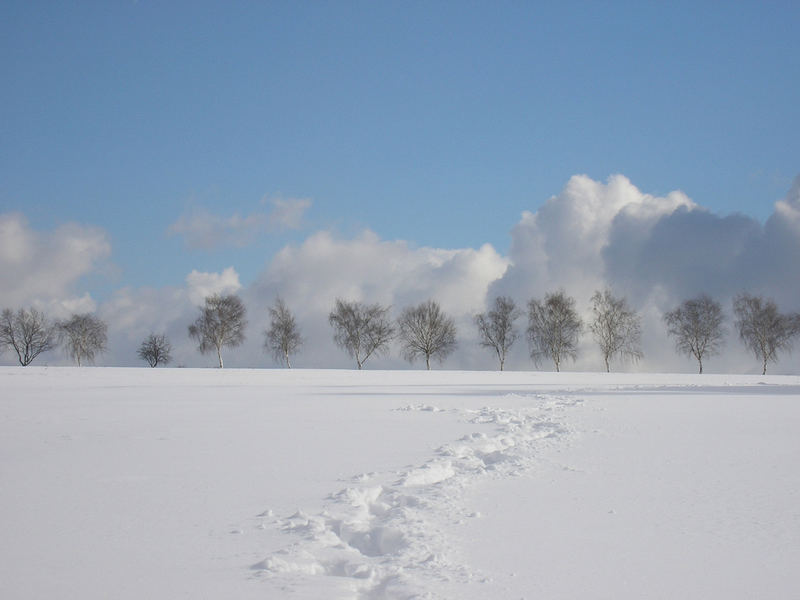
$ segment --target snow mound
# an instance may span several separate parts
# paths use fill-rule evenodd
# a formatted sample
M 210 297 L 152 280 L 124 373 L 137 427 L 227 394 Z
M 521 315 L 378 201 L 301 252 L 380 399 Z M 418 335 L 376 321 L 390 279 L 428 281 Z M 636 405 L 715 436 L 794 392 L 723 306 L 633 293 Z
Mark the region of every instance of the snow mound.
M 434 460 L 427 464 L 415 469 L 404 475 L 401 480 L 400 485 L 405 486 L 412 486 L 431 485 L 436 484 L 451 478 L 456 474 L 450 461 L 444 460 Z
M 406 405 L 395 410 L 399 411 L 410 412 L 412 411 L 419 412 L 444 412 L 444 409 L 432 405 L 422 404 L 415 405 Z

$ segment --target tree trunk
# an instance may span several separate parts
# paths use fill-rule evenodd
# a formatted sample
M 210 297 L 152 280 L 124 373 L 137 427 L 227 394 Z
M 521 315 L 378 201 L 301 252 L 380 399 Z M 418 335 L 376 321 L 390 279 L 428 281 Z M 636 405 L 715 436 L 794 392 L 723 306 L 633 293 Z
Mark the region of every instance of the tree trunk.
M 430 361 L 430 356 L 428 355 L 426 355 L 426 364 L 427 370 L 431 370 Z
M 285 357 L 285 360 L 287 368 L 292 369 L 289 356 L 288 352 L 286 352 L 284 353 Z
M 608 356 L 605 356 L 604 358 L 606 370 L 608 374 L 610 372 L 610 368 Z
M 500 361 L 500 371 L 502 372 L 504 369 L 504 359 L 501 358 Z
M 699 374 L 701 374 L 703 373 L 703 369 L 702 360 L 700 359 L 698 359 L 699 365 Z
M 766 375 L 767 367 L 767 360 L 765 357 L 763 361 L 763 366 L 762 375 Z
M 223 361 L 221 354 L 221 350 L 220 347 L 217 347 L 218 358 L 219 362 L 219 367 L 221 370 L 224 366 Z

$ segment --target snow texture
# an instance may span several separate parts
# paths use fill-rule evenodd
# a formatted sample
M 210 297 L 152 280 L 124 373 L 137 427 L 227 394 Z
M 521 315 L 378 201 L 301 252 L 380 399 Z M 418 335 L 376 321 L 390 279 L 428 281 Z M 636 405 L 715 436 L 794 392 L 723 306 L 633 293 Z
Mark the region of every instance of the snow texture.
M 317 586 L 298 582 L 305 577 L 333 576 L 343 578 L 347 583 L 336 583 L 359 598 L 432 598 L 445 597 L 430 591 L 447 583 L 467 584 L 477 576 L 450 544 L 446 524 L 454 521 L 461 524 L 478 515 L 463 502 L 466 493 L 482 479 L 514 477 L 521 474 L 532 465 L 537 447 L 542 443 L 569 434 L 564 426 L 552 420 L 553 411 L 575 404 L 578 400 L 540 395 L 527 398 L 532 407 L 513 410 L 489 407 L 478 409 L 450 409 L 454 416 L 470 424 L 490 425 L 491 433 L 473 432 L 436 449 L 433 457 L 421 465 L 385 475 L 381 480 L 397 480 L 377 485 L 373 483 L 377 476 L 353 478 L 357 486 L 347 487 L 329 496 L 322 511 L 312 516 L 301 511 L 274 523 L 280 530 L 297 538 L 291 545 L 252 566 L 259 574 L 282 580 L 284 586 Z M 403 411 L 443 412 L 437 407 L 420 405 L 403 407 Z

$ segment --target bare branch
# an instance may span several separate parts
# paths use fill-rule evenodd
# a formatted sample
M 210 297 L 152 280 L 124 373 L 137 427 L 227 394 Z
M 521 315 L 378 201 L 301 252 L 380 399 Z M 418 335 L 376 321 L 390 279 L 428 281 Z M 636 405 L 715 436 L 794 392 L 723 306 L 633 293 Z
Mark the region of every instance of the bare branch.
M 151 333 L 142 343 L 137 352 L 137 356 L 148 363 L 153 369 L 160 364 L 168 364 L 171 360 L 172 345 L 163 333 L 158 335 Z

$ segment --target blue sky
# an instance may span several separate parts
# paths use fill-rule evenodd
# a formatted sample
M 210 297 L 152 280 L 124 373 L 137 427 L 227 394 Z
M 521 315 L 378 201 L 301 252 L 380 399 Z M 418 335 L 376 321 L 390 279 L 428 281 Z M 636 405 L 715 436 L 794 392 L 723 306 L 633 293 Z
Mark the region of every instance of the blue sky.
M 719 216 L 739 212 L 763 224 L 799 173 L 797 142 L 800 137 L 800 5 L 795 2 L 359 2 L 139 2 L 5 2 L 0 9 L 0 214 L 21 213 L 31 229 L 45 236 L 69 221 L 104 232 L 110 249 L 103 268 L 88 269 L 71 289 L 102 301 L 121 288 L 180 286 L 191 270 L 218 273 L 233 265 L 244 286 L 254 283 L 280 249 L 328 230 L 349 240 L 368 227 L 382 240 L 407 240 L 411 247 L 478 248 L 486 242 L 506 256 L 522 211 L 535 212 L 579 173 L 599 182 L 621 173 L 644 193 L 661 196 L 680 189 L 697 204 Z M 202 244 L 187 233 L 198 220 L 232 224 L 219 245 Z M 295 213 L 287 220 L 274 213 L 280 206 Z
M 240 270 L 252 276 L 267 257 L 253 258 L 254 248 L 234 253 L 186 252 L 164 232 L 185 210 L 199 206 L 221 215 L 253 213 L 265 195 L 312 199 L 308 223 L 350 231 L 366 225 L 384 237 L 446 247 L 508 245 L 508 230 L 523 210 L 533 210 L 578 172 L 600 179 L 621 172 L 650 194 L 680 189 L 711 209 L 765 218 L 796 176 L 800 96 L 800 9 L 796 3 L 477 3 L 463 2 L 143 3 L 4 3 L 1 22 L 3 144 L 0 153 L 0 209 L 23 211 L 35 226 L 48 227 L 68 219 L 95 224 L 111 232 L 114 262 L 131 285 L 166 283 L 182 279 L 187 268 L 222 268 L 236 258 Z M 274 233 L 256 246 L 266 254 L 288 240 Z M 152 256 L 157 253 L 161 267 L 154 273 Z

